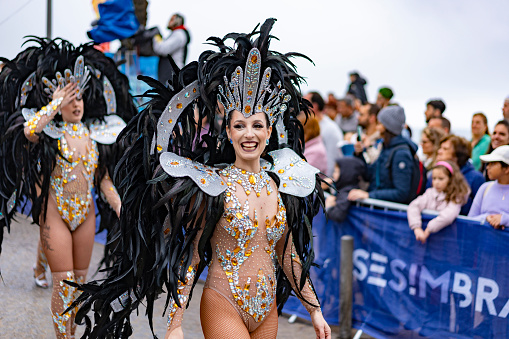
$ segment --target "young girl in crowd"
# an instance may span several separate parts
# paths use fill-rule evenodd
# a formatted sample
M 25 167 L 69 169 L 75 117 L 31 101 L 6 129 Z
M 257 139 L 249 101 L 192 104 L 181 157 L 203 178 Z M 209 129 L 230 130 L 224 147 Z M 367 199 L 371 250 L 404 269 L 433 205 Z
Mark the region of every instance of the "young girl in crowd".
M 448 161 L 440 161 L 433 167 L 432 174 L 432 187 L 428 188 L 424 194 L 418 197 L 409 204 L 407 215 L 409 225 L 415 234 L 416 240 L 425 243 L 431 233 L 436 233 L 453 222 L 460 213 L 461 206 L 465 203 L 470 191 L 469 187 L 458 167 L 455 163 Z M 422 225 L 421 212 L 425 209 L 435 210 L 440 212 L 438 216 L 430 220 L 425 230 L 422 229 Z
M 480 187 L 475 197 L 468 216 L 482 221 L 486 220 L 496 229 L 503 229 L 509 225 L 509 145 L 504 145 L 497 148 L 488 155 L 484 155 L 479 158 L 487 164 L 487 173 L 491 181 L 484 184 Z

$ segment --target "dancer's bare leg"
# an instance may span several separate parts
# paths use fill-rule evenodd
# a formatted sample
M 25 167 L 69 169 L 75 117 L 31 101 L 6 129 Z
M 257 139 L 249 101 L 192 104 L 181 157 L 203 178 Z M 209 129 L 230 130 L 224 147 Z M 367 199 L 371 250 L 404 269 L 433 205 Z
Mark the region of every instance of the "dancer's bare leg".
M 69 313 L 62 315 L 63 311 L 69 306 L 72 300 L 74 289 L 62 281 L 65 280 L 70 280 L 74 281 L 73 262 L 72 241 L 71 233 L 64 221 L 61 218 L 56 208 L 56 204 L 52 198 L 48 198 L 48 210 L 46 220 L 40 227 L 40 240 L 52 273 L 53 289 L 51 304 L 51 310 L 56 336 L 58 338 L 69 338 L 70 334 Z

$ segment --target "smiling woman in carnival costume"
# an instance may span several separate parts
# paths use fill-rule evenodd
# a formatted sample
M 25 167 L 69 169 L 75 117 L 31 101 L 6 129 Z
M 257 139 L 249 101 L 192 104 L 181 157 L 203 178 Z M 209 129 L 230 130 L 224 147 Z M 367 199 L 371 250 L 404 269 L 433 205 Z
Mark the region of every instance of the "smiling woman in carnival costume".
M 208 264 L 208 271 L 200 306 L 202 328 L 205 338 L 276 338 L 278 316 L 292 289 L 309 311 L 318 338 L 330 338 L 330 330 L 321 313 L 320 306 L 308 275 L 313 259 L 311 221 L 324 201 L 318 171 L 303 159 L 303 130 L 295 115 L 302 111 L 308 114 L 309 103 L 303 100 L 299 88 L 300 78 L 289 58 L 297 53 L 283 54 L 269 50 L 270 31 L 275 20 L 270 19 L 250 34 L 228 34 L 224 39 L 209 38 L 219 51 L 205 51 L 199 58 L 179 71 L 175 64 L 167 87 L 147 77 L 140 77 L 153 87 L 146 94 L 151 100 L 142 112 L 128 124 L 121 137 L 128 145 L 114 176 L 124 199 L 117 241 L 110 258 L 111 267 L 107 280 L 80 286 L 84 292 L 76 303 L 81 303 L 77 321 L 85 320 L 88 325 L 86 336 L 122 338 L 131 335 L 130 314 L 143 302 L 146 306 L 151 328 L 154 302 L 162 292 L 166 292 L 166 309 L 168 313 L 168 329 L 165 338 L 182 338 L 181 320 L 197 280 Z M 213 121 L 219 109 L 224 107 L 225 116 L 220 132 L 211 129 L 202 134 L 202 120 Z M 93 329 L 87 314 L 91 309 L 95 312 Z M 229 38 L 235 42 L 233 49 L 225 44 Z
M 32 204 L 31 214 L 35 223 L 39 225 L 42 249 L 51 269 L 53 284 L 51 312 L 57 338 L 74 338 L 75 327 L 74 323 L 75 309 L 64 312 L 78 295 L 78 291 L 63 281 L 83 283 L 88 270 L 94 239 L 96 218 L 92 192 L 94 185 L 101 194 L 97 202 L 103 225 L 112 225 L 120 213 L 120 198 L 108 174 L 113 173 L 119 147 L 115 142 L 117 136 L 126 125 L 124 121 L 132 117 L 136 112 L 130 95 L 127 78 L 118 71 L 114 62 L 89 45 L 74 46 L 65 40 L 50 40 L 34 38 L 27 42 L 36 43 L 36 47 L 29 47 L 12 60 L 2 59 L 5 65 L 0 75 L 0 120 L 2 161 L 0 165 L 0 224 L 8 228 L 22 197 L 29 199 Z

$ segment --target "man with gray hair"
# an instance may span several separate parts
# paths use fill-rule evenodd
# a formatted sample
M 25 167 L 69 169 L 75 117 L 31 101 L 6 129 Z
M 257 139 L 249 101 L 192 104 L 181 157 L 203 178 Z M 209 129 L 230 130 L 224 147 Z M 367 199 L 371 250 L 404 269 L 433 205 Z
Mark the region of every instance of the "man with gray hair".
M 343 132 L 344 133 L 355 132 L 357 128 L 358 124 L 358 120 L 359 112 L 355 108 L 355 102 L 353 98 L 347 95 L 345 98 L 338 100 L 338 114 L 335 120 Z

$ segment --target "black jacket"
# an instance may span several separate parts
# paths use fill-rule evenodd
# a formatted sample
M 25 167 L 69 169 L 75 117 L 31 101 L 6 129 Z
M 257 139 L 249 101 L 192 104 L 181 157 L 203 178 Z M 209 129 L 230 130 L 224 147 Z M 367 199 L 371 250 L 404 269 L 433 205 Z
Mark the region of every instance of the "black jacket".
M 336 162 L 340 168 L 340 176 L 337 182 L 334 183 L 337 190 L 336 201 L 336 205 L 327 210 L 328 216 L 331 219 L 337 222 L 342 222 L 346 217 L 351 203 L 347 198 L 350 191 L 355 188 L 359 188 L 360 177 L 365 176 L 366 167 L 365 163 L 357 157 L 345 157 L 337 160 Z

